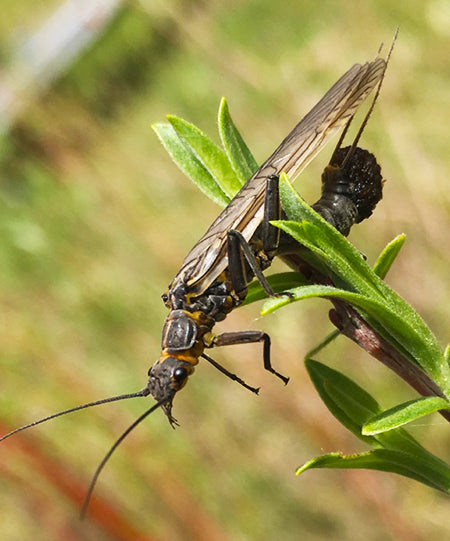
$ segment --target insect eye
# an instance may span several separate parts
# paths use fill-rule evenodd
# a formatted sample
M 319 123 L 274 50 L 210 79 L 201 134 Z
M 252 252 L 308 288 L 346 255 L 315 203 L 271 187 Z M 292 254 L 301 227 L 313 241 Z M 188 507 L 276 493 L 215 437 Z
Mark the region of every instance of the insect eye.
M 183 367 L 179 367 L 175 369 L 173 373 L 173 377 L 174 381 L 178 383 L 182 383 L 188 376 L 188 371 Z
M 164 303 L 166 303 L 168 300 L 168 295 L 169 294 L 165 293 L 161 295 L 161 297 Z

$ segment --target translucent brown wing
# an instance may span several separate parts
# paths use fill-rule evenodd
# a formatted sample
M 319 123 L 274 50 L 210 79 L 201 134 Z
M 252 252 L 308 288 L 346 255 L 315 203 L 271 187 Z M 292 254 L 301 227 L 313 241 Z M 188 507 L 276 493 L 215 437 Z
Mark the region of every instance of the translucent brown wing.
M 378 58 L 363 65 L 355 64 L 338 80 L 314 107 L 295 127 L 274 152 L 248 181 L 213 223 L 205 234 L 190 251 L 170 287 L 182 282 L 187 284 L 194 295 L 204 291 L 228 265 L 226 245 L 227 233 L 231 228 L 240 231 L 246 239 L 250 240 L 262 220 L 266 179 L 269 175 L 284 172 L 292 179 L 301 172 L 323 147 L 339 128 L 345 125 L 380 80 L 386 67 L 385 60 Z

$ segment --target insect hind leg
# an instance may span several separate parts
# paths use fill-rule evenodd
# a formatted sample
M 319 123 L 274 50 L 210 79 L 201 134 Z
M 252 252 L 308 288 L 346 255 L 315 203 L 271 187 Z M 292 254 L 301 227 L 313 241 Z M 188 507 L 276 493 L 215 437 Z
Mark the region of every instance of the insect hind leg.
M 271 361 L 271 341 L 270 336 L 262 331 L 252 330 L 246 330 L 248 331 L 226 332 L 214 337 L 211 347 L 227 346 L 232 345 L 237 345 L 251 343 L 263 342 L 263 356 L 264 368 L 287 384 L 290 378 L 283 375 L 273 368 Z

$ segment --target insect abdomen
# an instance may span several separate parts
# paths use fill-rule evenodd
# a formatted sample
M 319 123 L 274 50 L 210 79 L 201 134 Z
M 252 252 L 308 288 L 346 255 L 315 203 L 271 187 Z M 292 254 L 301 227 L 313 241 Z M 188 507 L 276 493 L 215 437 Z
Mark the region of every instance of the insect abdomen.
M 337 150 L 334 154 L 330 165 L 326 167 L 322 176 L 322 197 L 312 206 L 320 215 L 344 235 L 348 235 L 352 225 L 370 217 L 376 205 L 382 199 L 382 180 L 381 169 L 373 155 L 365 149 L 345 147 Z M 350 152 L 351 156 L 347 159 Z

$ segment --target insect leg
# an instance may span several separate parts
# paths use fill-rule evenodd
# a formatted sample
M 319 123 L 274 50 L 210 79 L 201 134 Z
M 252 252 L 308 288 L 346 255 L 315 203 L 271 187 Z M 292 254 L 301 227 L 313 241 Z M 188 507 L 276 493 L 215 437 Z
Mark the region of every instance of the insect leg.
M 279 177 L 276 175 L 270 175 L 266 180 L 266 187 L 264 209 L 264 218 L 262 224 L 261 239 L 262 237 L 263 248 L 264 252 L 270 257 L 274 256 L 279 246 L 280 238 L 280 229 L 270 224 L 270 220 L 279 220 L 281 217 L 281 207 L 279 193 Z
M 232 373 L 219 364 L 219 363 L 204 353 L 200 355 L 209 362 L 213 366 L 222 373 L 232 380 L 242 385 L 242 386 L 256 394 L 259 394 L 259 389 L 251 386 L 247 384 L 240 378 L 236 374 Z
M 271 356 L 270 354 L 271 340 L 269 335 L 261 331 L 251 330 L 245 331 L 227 332 L 214 337 L 211 347 L 221 346 L 236 345 L 249 343 L 264 342 L 263 356 L 264 366 L 265 369 L 281 379 L 286 385 L 289 380 L 289 378 L 281 374 L 274 369 L 271 364 Z
M 248 280 L 246 275 L 243 257 L 244 257 L 259 282 L 268 296 L 274 296 L 274 292 L 264 276 L 250 245 L 239 231 L 235 230 L 231 230 L 227 232 L 228 255 L 228 259 L 231 282 L 236 293 L 241 299 L 246 297 Z
M 235 230 L 228 231 L 228 254 L 230 274 L 233 287 L 239 297 L 245 297 L 247 289 L 248 279 L 246 275 L 243 256 L 248 263 L 251 269 L 265 291 L 269 296 L 273 296 L 274 292 L 263 275 L 261 270 L 261 266 L 256 259 L 253 251 L 246 240 L 241 233 Z M 281 208 L 279 194 L 279 177 L 276 175 L 270 175 L 266 180 L 266 185 L 264 209 L 264 216 L 262 224 L 261 238 L 263 246 L 263 250 L 269 259 L 272 259 L 278 248 L 280 237 L 280 230 L 270 224 L 270 221 L 280 219 L 281 215 Z
M 256 278 L 268 296 L 285 296 L 292 297 L 291 293 L 286 291 L 275 293 L 265 277 L 260 267 L 251 247 L 241 233 L 236 230 L 231 230 L 227 232 L 228 252 L 228 262 L 231 282 L 236 293 L 243 300 L 247 293 L 247 285 L 249 281 L 246 275 L 244 261 L 244 257 Z M 292 245 L 296 246 L 294 242 L 288 241 L 286 245 Z
M 290 236 L 271 224 L 270 221 L 283 219 L 284 215 L 282 211 L 279 193 L 279 175 L 270 175 L 266 180 L 266 187 L 264 207 L 264 217 L 261 226 L 261 238 L 264 252 L 271 261 L 276 255 L 298 250 L 298 243 Z M 284 295 L 291 296 L 289 292 L 281 292 L 274 295 Z

